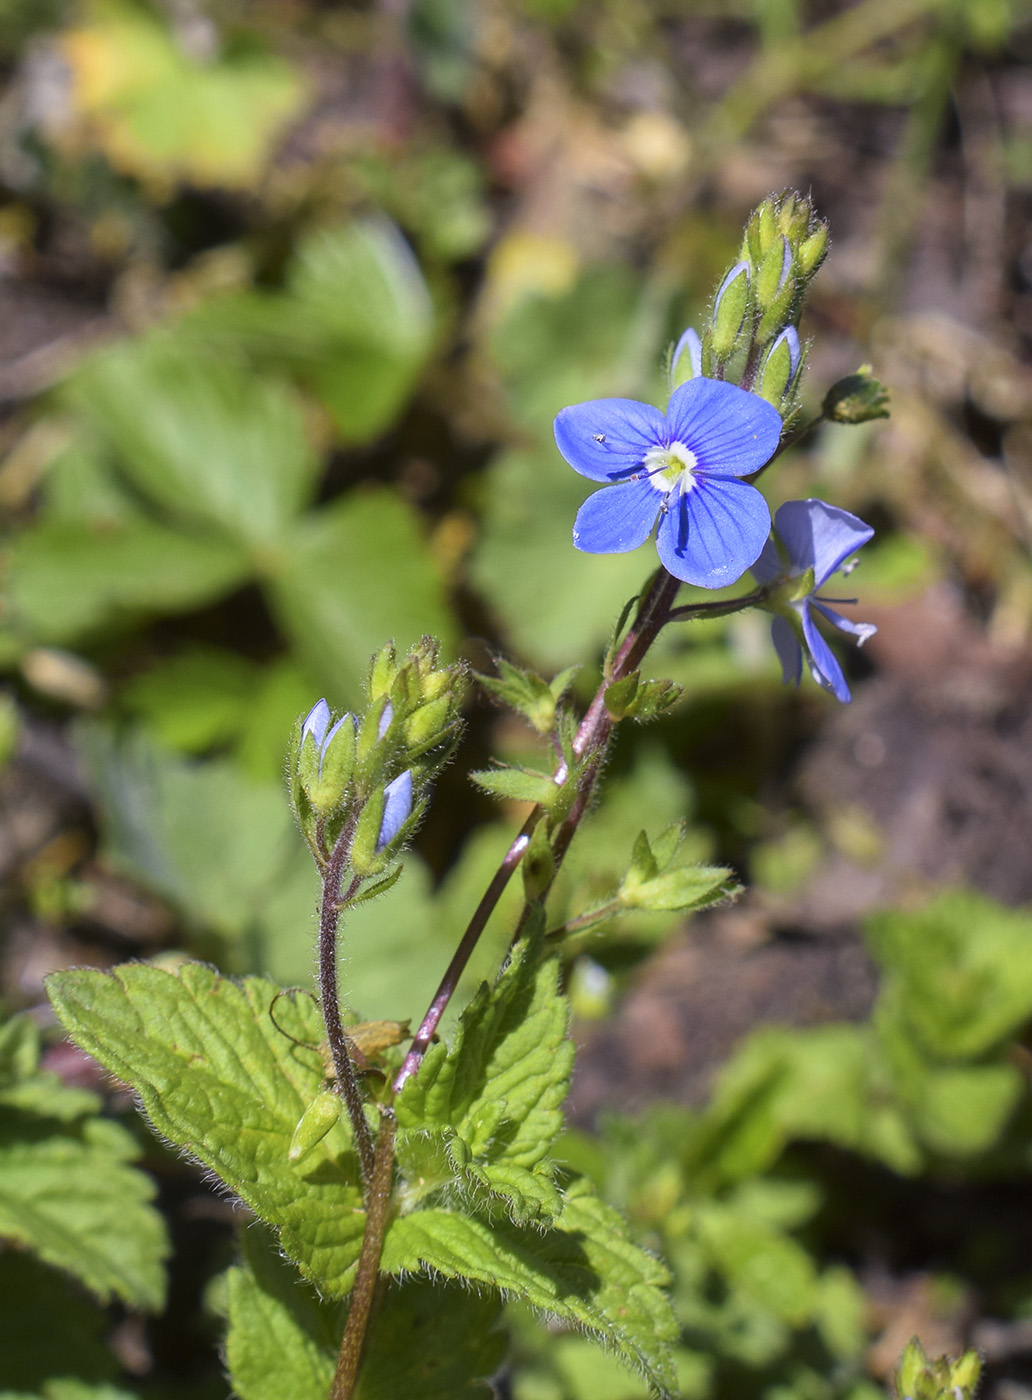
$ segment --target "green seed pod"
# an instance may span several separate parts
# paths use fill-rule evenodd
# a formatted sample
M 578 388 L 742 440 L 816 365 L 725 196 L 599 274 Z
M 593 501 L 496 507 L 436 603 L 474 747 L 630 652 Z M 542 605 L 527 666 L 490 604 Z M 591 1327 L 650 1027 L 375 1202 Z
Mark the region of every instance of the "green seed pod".
M 857 424 L 875 419 L 890 417 L 888 389 L 873 375 L 870 365 L 863 365 L 855 374 L 847 376 L 832 386 L 827 392 L 822 407 L 823 416 L 830 421 L 847 424 Z
M 303 1161 L 328 1134 L 339 1120 L 341 1105 L 340 1097 L 331 1089 L 324 1089 L 313 1098 L 305 1110 L 295 1129 L 288 1151 L 289 1160 L 296 1163 Z

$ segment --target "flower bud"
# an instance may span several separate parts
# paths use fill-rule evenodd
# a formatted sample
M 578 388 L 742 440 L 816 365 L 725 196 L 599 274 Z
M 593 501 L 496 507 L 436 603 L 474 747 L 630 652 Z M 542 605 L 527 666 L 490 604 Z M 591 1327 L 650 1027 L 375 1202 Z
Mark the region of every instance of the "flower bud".
M 408 757 L 414 759 L 444 740 L 448 736 L 452 710 L 451 697 L 446 694 L 419 707 L 405 724 L 404 739 Z
M 702 350 L 700 338 L 694 328 L 688 328 L 683 333 L 675 347 L 670 360 L 669 378 L 671 392 L 681 384 L 702 375 Z
M 402 827 L 411 814 L 413 803 L 413 783 L 411 770 L 406 770 L 385 787 L 383 812 L 380 829 L 376 845 L 376 852 L 379 853 L 394 841 Z
M 791 274 L 793 265 L 792 250 L 787 240 L 782 236 L 778 241 L 771 245 L 757 270 L 754 284 L 756 305 L 763 311 L 767 311 L 784 288 Z
M 828 226 L 822 222 L 817 229 L 801 242 L 797 250 L 797 263 L 800 273 L 804 280 L 809 281 L 819 268 L 827 253 L 828 241 Z
M 762 366 L 756 391 L 766 400 L 780 410 L 789 404 L 801 364 L 802 354 L 797 331 L 794 326 L 787 326 L 770 347 Z
M 389 693 L 397 674 L 398 669 L 394 644 L 388 641 L 374 657 L 371 663 L 367 691 L 371 701 L 379 699 Z
M 750 298 L 750 273 L 748 263 L 739 260 L 728 272 L 717 291 L 712 316 L 712 350 L 718 360 L 726 360 L 734 353 L 746 315 Z
M 312 709 L 302 723 L 297 765 L 298 781 L 313 810 L 320 816 L 328 816 L 342 801 L 351 778 L 355 759 L 355 718 L 347 712 L 331 725 L 331 710 L 323 698 Z

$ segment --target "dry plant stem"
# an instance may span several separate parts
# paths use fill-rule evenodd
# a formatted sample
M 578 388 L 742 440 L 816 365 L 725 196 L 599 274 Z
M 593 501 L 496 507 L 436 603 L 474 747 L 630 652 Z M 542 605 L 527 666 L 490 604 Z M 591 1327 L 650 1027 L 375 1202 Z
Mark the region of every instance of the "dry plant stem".
M 340 914 L 342 873 L 349 857 L 355 826 L 349 822 L 336 842 L 324 876 L 318 947 L 318 972 L 321 1007 L 338 1087 L 349 1116 L 367 1192 L 372 1178 L 374 1162 L 373 1142 L 365 1117 L 352 1054 L 353 1046 L 341 1022 L 337 968 L 337 936 Z M 345 905 L 356 893 L 359 882 L 356 876 L 343 899 Z
M 393 1178 L 396 1119 L 391 1109 L 383 1109 L 376 1141 L 372 1170 L 367 1182 L 366 1221 L 347 1319 L 338 1355 L 337 1365 L 328 1400 L 351 1400 L 357 1382 L 379 1276 L 379 1267 L 386 1230 Z
M 590 753 L 595 755 L 583 774 L 572 810 L 561 825 L 555 843 L 560 861 L 588 804 L 589 797 L 599 774 L 614 724 L 605 708 L 605 692 L 609 685 L 635 670 L 671 615 L 671 605 L 681 583 L 661 568 L 639 605 L 635 620 L 612 660 L 573 740 L 573 753 L 579 759 Z M 545 814 L 540 805 L 533 810 L 507 852 L 479 904 L 448 967 L 393 1084 L 396 1094 L 420 1065 L 486 923 L 523 856 L 535 827 Z M 563 760 L 552 775 L 557 786 L 567 778 L 567 765 Z M 517 930 L 517 936 L 525 921 L 526 910 Z

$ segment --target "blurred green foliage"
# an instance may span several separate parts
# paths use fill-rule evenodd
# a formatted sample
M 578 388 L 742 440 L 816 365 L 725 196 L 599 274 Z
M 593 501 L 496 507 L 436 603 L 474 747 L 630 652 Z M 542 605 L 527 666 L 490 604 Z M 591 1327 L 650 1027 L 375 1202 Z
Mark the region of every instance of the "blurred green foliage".
M 65 291 L 94 318 L 52 357 L 3 305 L 17 374 L 3 378 L 3 662 L 2 757 L 15 753 L 22 726 L 93 709 L 68 729 L 89 785 L 100 866 L 129 877 L 173 914 L 165 951 L 302 984 L 309 980 L 315 880 L 281 794 L 288 727 L 324 690 L 339 707 L 354 703 L 369 655 L 390 635 L 403 647 L 432 631 L 457 655 L 472 632 L 547 672 L 594 659 L 646 567 L 638 556 L 576 556 L 568 529 L 584 488 L 556 459 L 549 424 L 559 406 L 601 394 L 658 395 L 661 350 L 702 307 L 756 181 L 798 180 L 834 202 L 866 158 L 879 162 L 878 202 L 863 230 L 870 278 L 862 291 L 846 279 L 818 312 L 825 331 L 846 321 L 859 338 L 902 301 L 923 201 L 942 173 L 943 127 L 972 73 L 1021 67 L 1032 13 L 1026 0 L 868 0 L 829 9 L 776 0 L 688 6 L 524 0 L 489 7 L 448 0 L 393 7 L 85 0 L 0 0 L 0 63 L 11 80 L 0 116 L 0 264 L 43 296 Z M 882 987 L 869 1023 L 756 1031 L 726 1068 L 707 1107 L 610 1124 L 601 1144 L 572 1134 L 566 1148 L 672 1265 L 683 1338 L 677 1366 L 683 1396 L 867 1400 L 863 1230 L 896 1177 L 929 1186 L 1028 1177 L 1027 1102 L 1012 1040 L 1029 1023 L 1028 918 L 959 892 L 868 927 Z M 3 1317 L 17 1345 L 4 1356 L 0 1395 L 68 1400 L 202 1393 L 173 1372 L 131 1382 L 108 1344 L 109 1318 L 54 1269 L 141 1307 L 157 1302 L 162 1241 L 127 1133 L 38 1067 L 34 1035 L 14 1021 L 0 1065 L 1 1169 L 21 1189 L 51 1178 L 61 1229 L 31 1237 L 0 1220 Z M 936 461 L 876 462 L 866 430 L 829 432 L 770 492 L 828 490 L 884 521 L 863 584 L 889 601 L 955 570 L 1029 611 L 1025 543 L 977 480 L 966 488 L 948 426 L 917 411 L 904 420 Z M 510 833 L 465 785 L 446 774 L 438 821 L 390 897 L 362 906 L 348 926 L 347 996 L 364 1016 L 418 1016 Z M 726 859 L 717 828 L 756 801 L 757 775 L 689 779 L 670 754 L 671 725 L 627 742 L 555 894 L 559 919 L 612 896 L 643 823 L 652 837 L 681 821 L 692 859 Z M 763 627 L 745 618 L 697 625 L 654 659 L 688 694 L 680 730 L 705 749 L 728 711 L 754 716 L 777 682 Z M 627 1400 L 645 1392 L 583 1337 L 542 1331 L 517 1312 L 516 1400 Z M 580 1004 L 602 1013 L 627 971 L 676 926 L 676 916 L 627 908 L 604 934 L 585 934 L 569 974 Z M 1028 136 L 1000 116 L 962 153 L 1005 190 L 1029 188 Z M 1032 1285 L 1018 1264 L 1005 1286 L 973 1258 L 1010 1256 L 988 1227 L 953 1264 L 1003 1317 L 1027 1311 Z M 778 893 L 805 876 L 816 856 L 813 833 L 800 826 L 754 850 L 759 883 Z M 256 1245 L 229 1290 L 244 1326 L 256 1279 L 275 1270 Z M 497 963 L 513 911 L 504 901 L 470 970 L 471 985 Z M 931 545 L 904 534 L 938 492 L 950 505 Z M 497 727 L 506 758 L 526 759 L 525 736 Z M 82 900 L 50 901 L 72 939 Z M 84 1161 L 98 1182 L 99 1204 L 77 1190 Z M 493 1326 L 492 1312 L 470 1297 L 471 1329 Z M 119 1222 L 97 1214 L 107 1190 L 125 1207 Z M 870 132 L 870 147 L 843 142 L 840 127 Z M 109 1245 L 123 1274 L 100 1267 Z

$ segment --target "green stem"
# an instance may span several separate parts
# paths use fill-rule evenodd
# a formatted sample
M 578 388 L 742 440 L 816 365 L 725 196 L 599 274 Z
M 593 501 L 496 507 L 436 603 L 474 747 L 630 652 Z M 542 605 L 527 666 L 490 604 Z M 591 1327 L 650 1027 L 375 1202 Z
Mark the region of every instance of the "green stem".
M 324 875 L 318 943 L 318 970 L 320 1001 L 338 1089 L 347 1109 L 367 1190 L 372 1177 L 374 1158 L 372 1138 L 364 1113 L 363 1101 L 354 1067 L 354 1045 L 344 1029 L 340 1012 L 337 954 L 337 939 L 340 910 L 356 893 L 360 881 L 355 876 L 342 900 L 340 887 L 343 873 L 349 859 L 354 833 L 354 821 L 349 821 L 336 842 Z
M 585 810 L 601 769 L 614 724 L 605 707 L 605 692 L 609 685 L 635 670 L 671 615 L 671 605 L 682 583 L 661 568 L 642 597 L 635 619 L 606 669 L 601 683 L 579 727 L 573 742 L 573 755 L 578 759 L 591 755 L 580 779 L 578 794 L 553 843 L 560 861 Z M 399 1092 L 408 1078 L 418 1070 L 470 957 L 507 884 L 522 859 L 534 830 L 545 814 L 544 808 L 536 805 L 509 848 L 473 916 L 435 994 L 395 1080 L 394 1091 Z M 561 761 L 552 776 L 557 787 L 568 779 L 567 762 Z M 529 910 L 525 908 L 517 929 L 517 937 L 522 930 Z
M 379 1278 L 379 1268 L 388 1219 L 393 1177 L 396 1122 L 393 1110 L 381 1109 L 382 1117 L 376 1140 L 372 1169 L 367 1185 L 365 1228 L 345 1327 L 339 1351 L 336 1369 L 328 1400 L 352 1400 L 358 1378 Z

